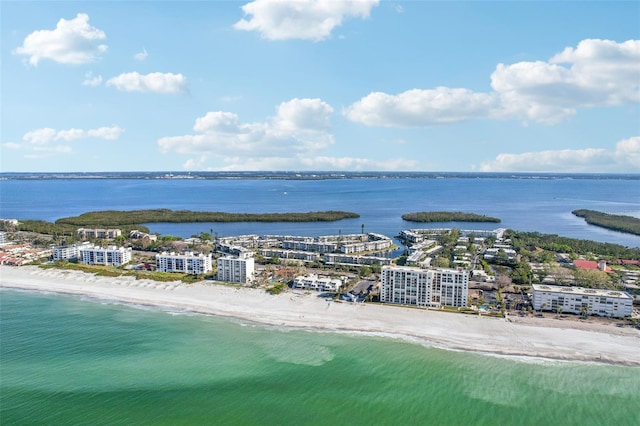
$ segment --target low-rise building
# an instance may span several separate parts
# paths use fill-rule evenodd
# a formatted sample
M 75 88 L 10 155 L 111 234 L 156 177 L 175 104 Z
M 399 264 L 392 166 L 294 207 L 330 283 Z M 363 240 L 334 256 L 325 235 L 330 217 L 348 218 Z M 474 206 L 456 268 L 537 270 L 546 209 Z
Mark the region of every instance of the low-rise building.
M 196 254 L 193 252 L 187 252 L 180 254 L 164 252 L 155 256 L 156 262 L 156 270 L 160 272 L 177 272 L 189 274 L 205 274 L 213 270 L 212 258 L 211 254 L 206 255 L 202 253 Z
M 538 311 L 544 311 L 565 312 L 578 314 L 593 315 L 622 318 L 631 316 L 633 308 L 632 306 L 633 298 L 626 292 L 597 289 L 592 289 L 580 287 L 556 286 L 554 285 L 532 284 L 533 294 L 533 308 Z
M 107 239 L 113 239 L 117 237 L 122 235 L 121 229 L 110 229 L 88 228 L 80 228 L 76 231 L 78 237 L 84 239 L 90 238 Z
M 461 269 L 423 269 L 415 267 L 397 266 L 383 266 L 381 273 L 381 285 L 380 298 L 381 302 L 421 306 L 437 308 L 443 306 L 466 307 L 468 300 L 469 272 Z
M 156 241 L 157 241 L 157 235 L 153 234 L 144 233 L 144 232 L 137 230 L 131 230 L 129 236 L 129 238 L 133 239 L 137 239 L 149 242 Z
M 318 291 L 337 292 L 342 285 L 342 280 L 338 279 L 334 279 L 327 277 L 320 277 L 315 274 L 311 274 L 307 276 L 300 276 L 295 279 L 293 283 L 293 288 L 312 290 Z
M 245 251 L 240 253 L 236 256 L 230 255 L 222 257 L 217 259 L 217 277 L 218 281 L 241 283 L 245 284 L 253 281 L 255 272 L 255 263 L 252 252 Z
M 123 247 L 109 246 L 105 248 L 91 245 L 87 245 L 79 248 L 79 259 L 82 264 L 116 266 L 121 266 L 130 262 L 132 257 L 132 249 Z

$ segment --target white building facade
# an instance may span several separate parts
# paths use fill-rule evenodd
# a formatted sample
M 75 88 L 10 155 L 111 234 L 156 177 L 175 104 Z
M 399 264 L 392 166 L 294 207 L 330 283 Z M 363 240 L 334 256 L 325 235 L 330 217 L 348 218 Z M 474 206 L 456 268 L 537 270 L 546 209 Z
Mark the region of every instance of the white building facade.
M 237 256 L 229 255 L 217 259 L 217 280 L 225 282 L 243 283 L 244 284 L 254 280 L 255 264 L 253 256 L 251 252 L 242 252 Z
M 79 228 L 77 231 L 77 236 L 84 239 L 89 238 L 110 239 L 114 239 L 117 237 L 122 235 L 121 229 L 109 229 L 87 228 Z
M 307 276 L 300 276 L 295 279 L 293 283 L 293 288 L 312 290 L 318 291 L 337 292 L 342 285 L 342 280 L 338 279 L 334 279 L 327 277 L 320 277 L 315 274 L 311 274 Z
M 533 307 L 536 311 L 545 310 L 557 312 L 561 311 L 570 313 L 622 318 L 631 316 L 633 309 L 632 304 L 634 299 L 628 293 L 608 290 L 538 284 L 533 284 Z
M 155 256 L 156 262 L 156 270 L 160 272 L 177 272 L 191 274 L 205 274 L 213 270 L 212 258 L 211 254 L 205 255 L 201 253 L 197 254 L 191 252 L 187 252 L 180 254 L 164 252 Z
M 438 308 L 442 306 L 461 307 L 466 307 L 468 302 L 469 275 L 468 271 L 453 269 L 423 269 L 415 267 L 383 266 L 381 273 L 381 282 L 380 301 L 386 303 L 404 304 L 425 307 Z
M 79 261 L 84 264 L 94 265 L 121 266 L 130 262 L 132 257 L 132 249 L 123 247 L 109 246 L 105 248 L 89 245 L 79 248 Z
M 94 247 L 89 242 L 80 243 L 69 245 L 55 246 L 51 246 L 52 252 L 52 260 L 57 261 L 74 261 L 80 258 L 80 248 Z

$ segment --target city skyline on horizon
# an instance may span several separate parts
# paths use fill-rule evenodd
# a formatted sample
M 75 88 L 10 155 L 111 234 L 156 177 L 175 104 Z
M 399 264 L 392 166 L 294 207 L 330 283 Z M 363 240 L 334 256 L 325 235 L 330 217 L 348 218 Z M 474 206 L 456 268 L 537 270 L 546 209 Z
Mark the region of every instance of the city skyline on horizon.
M 250 2 L 2 2 L 2 128 L 0 144 L 2 172 L 250 171 L 592 173 L 640 173 L 640 4 L 633 2 L 449 2 L 282 0 L 257 0 Z

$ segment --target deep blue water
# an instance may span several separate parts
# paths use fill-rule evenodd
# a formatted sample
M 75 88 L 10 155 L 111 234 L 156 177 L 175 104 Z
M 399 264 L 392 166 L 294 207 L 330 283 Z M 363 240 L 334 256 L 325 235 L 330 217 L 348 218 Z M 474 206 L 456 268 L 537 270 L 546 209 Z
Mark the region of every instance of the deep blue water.
M 396 235 L 403 229 L 425 227 L 457 227 L 465 229 L 491 229 L 502 227 L 525 231 L 535 231 L 636 247 L 640 247 L 640 237 L 615 232 L 589 225 L 570 213 L 576 209 L 588 209 L 640 217 L 640 179 L 563 178 L 553 179 L 465 178 L 450 177 L 438 179 L 433 178 L 285 180 L 240 179 L 236 180 L 158 179 L 64 179 L 0 180 L 0 217 L 6 218 L 54 220 L 96 210 L 116 209 L 120 210 L 162 208 L 233 212 L 294 212 L 326 210 L 345 210 L 359 213 L 361 218 L 325 223 L 241 223 L 149 224 L 151 231 L 184 237 L 212 230 L 222 236 L 251 233 L 313 235 L 360 233 L 363 223 L 367 232 L 376 232 L 391 236 Z M 446 223 L 422 225 L 403 221 L 401 215 L 408 212 L 439 210 L 472 212 L 501 218 L 503 223 Z

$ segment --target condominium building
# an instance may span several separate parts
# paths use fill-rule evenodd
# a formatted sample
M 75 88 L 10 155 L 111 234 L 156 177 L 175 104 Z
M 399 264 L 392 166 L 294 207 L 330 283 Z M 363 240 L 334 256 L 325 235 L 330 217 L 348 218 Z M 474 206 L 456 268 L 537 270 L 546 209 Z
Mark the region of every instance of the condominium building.
M 218 281 L 243 283 L 247 283 L 253 281 L 255 267 L 254 262 L 253 253 L 244 251 L 237 256 L 229 255 L 217 259 L 217 277 Z
M 334 279 L 327 277 L 320 277 L 315 274 L 311 274 L 307 276 L 299 276 L 294 280 L 293 284 L 293 288 L 321 291 L 337 292 L 342 285 L 342 280 L 338 279 Z
M 113 239 L 117 237 L 122 235 L 121 229 L 98 229 L 82 228 L 77 229 L 77 236 L 84 239 L 88 238 L 109 239 Z
M 468 297 L 469 277 L 468 271 L 455 269 L 423 269 L 415 267 L 383 266 L 381 273 L 381 285 L 380 298 L 381 302 L 412 305 L 437 308 L 442 306 L 463 307 L 467 306 Z
M 132 257 L 132 249 L 123 247 L 109 246 L 105 248 L 91 245 L 87 245 L 79 248 L 79 258 L 81 263 L 94 265 L 95 264 L 111 266 L 121 266 L 130 262 Z
M 180 254 L 164 252 L 155 256 L 156 262 L 156 270 L 162 272 L 177 272 L 191 274 L 205 274 L 213 270 L 211 254 L 205 255 L 202 253 L 196 254 L 193 252 L 187 252 Z
M 558 286 L 552 285 L 533 284 L 533 308 L 538 311 L 545 310 L 557 312 L 560 311 L 578 314 L 595 315 L 621 318 L 631 316 L 633 308 L 632 305 L 633 301 L 632 296 L 625 292 L 577 287 Z
M 57 261 L 65 260 L 68 261 L 74 261 L 80 259 L 80 249 L 84 247 L 93 247 L 88 241 L 83 243 L 78 243 L 70 245 L 51 246 L 52 254 L 52 260 Z

